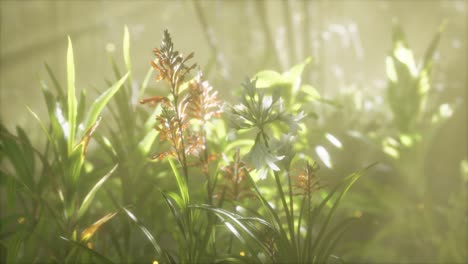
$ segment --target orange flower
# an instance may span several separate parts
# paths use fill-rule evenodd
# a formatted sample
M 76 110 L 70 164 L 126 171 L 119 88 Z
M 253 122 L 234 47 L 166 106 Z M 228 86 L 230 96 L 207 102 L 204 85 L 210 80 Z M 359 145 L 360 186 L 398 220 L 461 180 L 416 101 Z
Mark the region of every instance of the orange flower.
M 295 194 L 298 195 L 305 195 L 309 196 L 316 190 L 321 188 L 318 177 L 317 176 L 317 171 L 319 170 L 319 166 L 315 161 L 312 165 L 312 166 L 307 162 L 306 166 L 302 172 L 297 176 L 296 183 L 294 186 L 299 191 Z

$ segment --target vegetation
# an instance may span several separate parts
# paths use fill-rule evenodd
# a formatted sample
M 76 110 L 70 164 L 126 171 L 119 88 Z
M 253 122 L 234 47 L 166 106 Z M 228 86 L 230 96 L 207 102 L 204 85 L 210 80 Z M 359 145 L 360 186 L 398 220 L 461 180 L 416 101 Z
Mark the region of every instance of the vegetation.
M 385 99 L 386 112 L 378 112 L 372 116 L 359 105 L 353 105 L 358 94 L 343 94 L 332 100 L 323 98 L 312 85 L 302 83 L 301 75 L 313 58 L 308 58 L 284 73 L 268 70 L 261 71 L 244 80 L 233 101 L 225 101 L 203 76 L 191 52 L 186 56 L 177 50 L 168 31 L 164 31 L 160 47 L 154 49 L 154 58 L 144 80 L 133 80 L 129 31 L 125 28 L 123 42 L 124 69 L 111 57 L 115 80 L 105 80 L 108 87 L 89 103 L 85 88 L 76 99 L 74 60 L 72 42 L 68 40 L 66 86 L 61 85 L 50 66 L 46 65 L 50 81 L 39 80 L 48 114 L 47 121 L 30 108 L 31 118 L 44 133 L 44 142 L 33 142 L 21 126 L 13 133 L 1 123 L 0 130 L 1 196 L 0 241 L 2 261 L 8 263 L 26 262 L 91 263 L 137 262 L 143 263 L 331 263 L 348 261 L 419 261 L 421 255 L 427 260 L 462 262 L 468 257 L 463 241 L 468 219 L 464 207 L 468 177 L 467 160 L 460 161 L 460 188 L 446 199 L 434 199 L 429 179 L 425 175 L 424 169 L 430 145 L 437 133 L 458 109 L 455 103 L 440 103 L 430 94 L 432 59 L 443 29 L 437 32 L 420 65 L 416 64 L 401 28 L 396 26 L 393 38 L 393 50 L 386 60 L 388 83 Z M 353 154 L 342 145 L 352 145 L 374 154 L 373 160 L 364 164 L 358 160 L 346 163 Z M 162 89 L 156 89 L 151 78 L 153 70 Z M 363 174 L 368 174 L 351 193 L 347 193 Z M 337 168 L 332 164 L 349 164 L 345 170 Z M 409 243 L 399 245 L 402 237 Z M 392 174 L 390 182 L 383 174 Z M 381 122 L 372 126 L 365 122 Z

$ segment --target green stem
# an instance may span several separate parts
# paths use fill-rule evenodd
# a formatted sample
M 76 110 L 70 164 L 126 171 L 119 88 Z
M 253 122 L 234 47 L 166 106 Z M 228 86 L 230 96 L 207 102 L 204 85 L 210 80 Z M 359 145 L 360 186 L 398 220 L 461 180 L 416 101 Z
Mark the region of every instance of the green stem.
M 293 248 L 295 249 L 297 248 L 295 239 L 294 226 L 294 221 L 291 217 L 291 215 L 285 198 L 285 194 L 281 185 L 281 182 L 279 177 L 279 173 L 275 171 L 274 175 L 278 190 L 279 191 L 283 207 L 285 211 L 287 220 L 288 222 L 288 228 L 291 238 Z
M 292 187 L 291 176 L 289 173 L 289 167 L 287 170 L 288 187 L 289 191 L 290 205 L 291 223 L 292 225 L 290 229 L 291 234 L 291 238 L 293 241 L 296 246 L 296 241 L 294 229 L 294 218 L 295 220 L 294 211 L 294 205 Z M 293 246 L 295 247 L 297 256 L 299 256 L 299 249 L 295 246 Z
M 203 156 L 201 157 L 202 169 L 204 173 L 207 180 L 207 188 L 206 186 L 208 198 L 208 203 L 209 205 L 213 205 L 212 198 L 212 192 L 214 188 L 213 186 L 212 188 L 211 178 L 209 174 L 209 164 L 208 157 L 209 157 L 208 153 L 209 153 L 207 144 L 206 139 L 206 131 L 205 133 L 206 125 L 204 120 L 201 127 L 202 145 L 203 143 L 204 149 Z
M 289 210 L 288 205 L 285 198 L 285 194 L 282 187 L 279 173 L 276 171 L 274 171 L 274 176 L 278 191 L 279 191 L 283 207 L 284 208 L 288 224 L 288 228 L 293 249 L 297 250 L 295 234 L 294 229 L 294 219 L 293 219 Z M 260 127 L 260 132 L 264 140 L 266 148 L 269 149 L 269 146 L 266 134 L 264 131 L 263 127 Z M 292 206 L 291 209 L 293 209 Z

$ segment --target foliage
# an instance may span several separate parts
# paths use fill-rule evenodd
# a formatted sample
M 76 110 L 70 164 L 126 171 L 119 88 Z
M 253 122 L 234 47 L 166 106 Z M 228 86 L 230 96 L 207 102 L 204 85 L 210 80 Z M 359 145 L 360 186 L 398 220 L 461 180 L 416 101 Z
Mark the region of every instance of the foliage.
M 425 262 L 429 261 L 462 263 L 467 256 L 463 237 L 456 234 L 453 229 L 463 230 L 467 220 L 465 213 L 461 209 L 466 199 L 466 179 L 443 172 L 436 174 L 427 168 L 441 165 L 433 146 L 438 144 L 441 131 L 461 109 L 457 102 L 441 102 L 439 93 L 432 86 L 432 78 L 433 58 L 445 24 L 441 25 L 429 45 L 421 62 L 417 64 L 409 47 L 402 29 L 397 23 L 394 28 L 392 51 L 385 61 L 388 84 L 381 102 L 377 99 L 382 95 L 371 96 L 355 90 L 336 99 L 344 107 L 331 115 L 324 113 L 325 122 L 320 133 L 336 135 L 343 147 L 333 153 L 334 163 L 359 164 L 370 159 L 380 163 L 370 177 L 359 186 L 359 190 L 348 197 L 344 206 L 349 209 L 348 215 L 355 215 L 361 218 L 362 226 L 349 234 L 342 246 L 343 254 L 356 261 L 375 262 L 384 259 L 394 262 Z M 451 194 L 440 193 L 439 182 L 457 184 Z M 346 153 L 347 149 L 364 149 L 368 150 L 356 154 L 351 160 Z M 343 168 L 335 168 L 337 174 Z M 334 120 L 332 125 L 327 120 Z
M 2 217 L 2 233 L 6 231 L 5 237 L 13 236 L 7 247 L 7 261 L 33 262 L 39 259 L 54 260 L 82 259 L 81 252 L 93 252 L 90 248 L 85 246 L 85 250 L 79 250 L 78 245 L 85 245 L 102 226 L 117 214 L 100 212 L 105 215 L 78 235 L 78 230 L 85 225 L 85 217 L 99 189 L 109 178 L 118 165 L 114 164 L 113 168 L 91 186 L 87 175 L 97 176 L 103 169 L 92 172 L 86 166 L 93 166 L 87 163 L 86 158 L 90 141 L 101 121 L 100 114 L 105 106 L 126 80 L 127 74 L 96 98 L 86 112 L 86 93 L 84 89 L 78 101 L 76 98 L 75 75 L 73 51 L 71 40 L 69 38 L 67 56 L 67 93 L 65 94 L 52 72 L 48 70 L 58 95 L 52 93 L 45 82 L 41 80 L 42 90 L 48 110 L 49 121 L 48 126 L 30 109 L 32 116 L 37 120 L 47 139 L 46 147 L 34 147 L 23 129 L 17 127 L 17 135 L 12 134 L 2 124 L 1 131 L 1 143 L 2 157 L 6 157 L 12 166 L 11 170 L 2 171 L 2 177 L 9 188 L 7 190 L 12 201 L 21 201 L 22 207 L 16 207 L 16 202 L 9 203 L 8 214 Z M 71 244 L 55 248 L 55 241 L 48 242 L 46 238 L 51 235 L 58 239 L 62 237 Z M 7 231 L 16 227 L 25 231 L 11 234 Z M 44 247 L 31 247 L 30 245 L 39 245 L 44 243 Z M 17 218 L 17 223 L 10 221 Z M 40 166 L 36 167 L 38 159 Z
M 123 42 L 123 72 L 113 54 L 109 54 L 114 77 L 106 80 L 108 88 L 87 105 L 87 90 L 83 88 L 78 101 L 72 43 L 69 38 L 67 57 L 67 86 L 62 87 L 50 67 L 45 65 L 54 90 L 45 80 L 40 81 L 47 109 L 48 122 L 29 109 L 43 131 L 45 142 L 32 142 L 27 131 L 18 126 L 14 134 L 0 124 L 0 190 L 2 210 L 0 217 L 0 248 L 3 262 L 113 263 L 117 262 L 182 263 L 330 263 L 347 261 L 407 261 L 430 260 L 460 262 L 467 258 L 459 226 L 466 226 L 467 220 L 462 201 L 466 200 L 467 160 L 461 162 L 460 190 L 443 201 L 433 199 L 431 185 L 424 169 L 428 159 L 431 143 L 458 108 L 453 102 L 441 103 L 433 95 L 431 85 L 433 58 L 443 27 L 435 35 L 421 63 L 417 65 L 400 26 L 394 28 L 393 49 L 385 61 L 388 85 L 382 107 L 370 113 L 362 103 L 363 92 L 342 93 L 332 100 L 323 98 L 313 86 L 302 82 L 302 76 L 312 59 L 308 58 L 283 73 L 272 70 L 261 70 L 243 82 L 234 100 L 225 102 L 192 61 L 194 52 L 186 56 L 177 50 L 168 31 L 163 32 L 161 45 L 154 49 L 154 58 L 144 79 L 137 80 L 132 66 L 130 34 L 125 27 Z M 356 186 L 360 192 L 347 192 L 364 173 L 372 174 Z M 150 81 L 153 70 L 157 73 L 155 85 Z M 424 257 L 414 256 L 410 252 L 420 252 Z M 342 205 L 347 210 L 336 210 Z

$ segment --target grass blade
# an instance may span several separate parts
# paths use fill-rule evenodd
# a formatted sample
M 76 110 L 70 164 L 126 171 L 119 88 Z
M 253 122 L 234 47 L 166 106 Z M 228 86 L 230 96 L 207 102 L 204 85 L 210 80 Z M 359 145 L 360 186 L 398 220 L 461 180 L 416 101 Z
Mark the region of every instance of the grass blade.
M 340 223 L 324 237 L 323 242 L 318 251 L 321 254 L 319 260 L 318 258 L 318 263 L 325 263 L 328 258 L 332 255 L 331 252 L 335 247 L 344 233 L 346 232 L 353 221 L 357 219 L 354 218 L 348 218 L 350 219 L 346 219 Z
M 117 164 L 104 176 L 101 178 L 89 192 L 86 196 L 81 204 L 81 205 L 78 212 L 78 220 L 85 213 L 93 199 L 96 193 L 104 183 L 112 174 L 116 169 L 119 165 Z
M 185 204 L 189 204 L 189 194 L 186 180 L 185 179 L 180 173 L 178 169 L 174 160 L 169 158 L 170 159 L 168 159 L 173 172 L 176 178 L 176 180 L 178 184 L 179 189 L 181 193 L 182 199 L 184 200 Z
M 78 100 L 77 114 L 76 121 L 77 119 L 77 124 L 79 124 L 83 122 L 86 106 L 86 91 L 84 88 L 81 92 L 79 102 Z M 83 129 L 82 127 L 81 129 Z
M 333 204 L 333 205 L 329 212 L 325 221 L 322 226 L 321 230 L 315 239 L 315 243 L 312 245 L 311 252 L 315 249 L 321 241 L 322 237 L 323 237 L 332 217 L 333 217 L 334 213 L 338 206 L 341 200 L 355 182 L 361 177 L 363 173 L 371 167 L 377 163 L 374 163 L 363 169 L 355 173 L 353 173 L 345 178 L 342 183 L 337 186 L 338 188 L 344 184 L 343 190 L 340 192 L 338 197 Z M 323 207 L 327 202 L 334 194 L 336 190 L 336 188 L 322 203 L 319 207 Z
M 120 88 L 126 80 L 129 75 L 129 73 L 127 73 L 118 81 L 96 99 L 91 106 L 86 119 L 85 124 L 84 122 L 85 131 L 89 129 L 95 122 L 105 106 L 114 95 Z
M 132 67 L 131 63 L 130 52 L 130 36 L 129 31 L 127 25 L 125 25 L 124 29 L 123 48 L 124 61 L 126 66 L 127 71 L 131 74 Z M 129 77 L 131 84 L 131 76 L 130 79 Z
M 159 257 L 165 256 L 161 248 L 151 233 L 138 219 L 134 214 L 127 209 L 125 208 L 123 208 L 124 211 L 131 220 L 137 224 L 140 229 L 149 240 L 153 246 Z
M 91 225 L 84 230 L 82 231 L 81 236 L 80 238 L 83 243 L 83 241 L 85 242 L 89 240 L 101 227 L 102 226 L 113 218 L 117 215 L 117 212 L 113 212 L 115 213 L 111 213 L 107 214 Z
M 98 263 L 102 263 L 113 264 L 114 262 L 109 259 L 98 252 L 92 249 L 91 249 L 84 245 L 76 241 L 71 240 L 66 238 L 62 236 L 59 237 L 69 243 L 73 244 L 73 245 L 95 257 L 98 261 Z
M 143 95 L 145 91 L 148 86 L 148 84 L 150 80 L 153 70 L 153 69 L 154 68 L 150 67 L 147 72 L 141 86 L 139 91 L 139 95 Z
M 186 210 L 187 207 L 183 200 L 182 200 L 178 194 L 170 192 L 163 192 L 162 194 L 171 212 L 176 220 L 176 222 L 178 226 L 184 237 L 186 237 L 186 230 L 184 222 L 184 218 L 182 217 L 180 209 L 181 210 Z M 178 208 L 174 205 L 174 201 L 178 206 L 180 208 Z
M 208 211 L 213 213 L 223 220 L 226 226 L 235 236 L 239 238 L 242 243 L 248 246 L 245 240 L 238 230 L 242 231 L 246 234 L 266 253 L 267 253 L 270 258 L 273 259 L 273 257 L 270 251 L 265 244 L 261 240 L 258 235 L 253 232 L 252 228 L 241 222 L 242 217 L 223 209 L 219 208 L 212 207 L 208 205 L 194 205 L 190 207 L 201 209 Z M 258 218 L 247 218 L 247 220 L 252 221 L 256 221 L 261 224 L 265 225 L 271 229 L 274 230 L 272 226 L 262 219 Z M 252 252 L 253 254 L 256 252 Z
M 65 96 L 65 95 L 62 88 L 60 84 L 55 76 L 55 75 L 50 67 L 46 62 L 45 64 L 46 70 L 53 83 L 53 85 L 55 88 L 59 96 L 60 100 L 64 100 Z
M 70 37 L 68 37 L 67 63 L 67 88 L 68 94 L 67 92 L 68 104 L 68 120 L 69 124 L 68 141 L 68 153 L 71 154 L 74 144 L 75 133 L 76 129 L 77 101 L 75 95 L 75 69 L 73 51 L 72 43 Z

